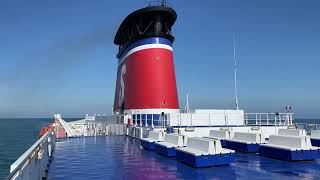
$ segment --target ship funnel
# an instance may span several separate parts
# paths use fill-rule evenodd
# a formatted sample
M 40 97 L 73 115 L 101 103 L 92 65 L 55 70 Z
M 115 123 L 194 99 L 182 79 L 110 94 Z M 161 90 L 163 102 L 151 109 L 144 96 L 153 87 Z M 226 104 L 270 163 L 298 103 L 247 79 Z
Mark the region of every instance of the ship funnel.
M 171 7 L 161 6 L 151 6 L 135 11 L 125 18 L 121 24 L 114 39 L 114 43 L 119 46 L 119 51 L 117 55 L 118 61 L 118 66 L 114 105 L 113 110 L 120 113 L 141 114 L 157 113 L 161 112 L 168 113 L 174 113 L 179 112 L 179 108 L 173 57 L 173 51 L 172 46 L 174 38 L 171 32 L 171 28 L 175 21 L 177 16 L 175 11 Z

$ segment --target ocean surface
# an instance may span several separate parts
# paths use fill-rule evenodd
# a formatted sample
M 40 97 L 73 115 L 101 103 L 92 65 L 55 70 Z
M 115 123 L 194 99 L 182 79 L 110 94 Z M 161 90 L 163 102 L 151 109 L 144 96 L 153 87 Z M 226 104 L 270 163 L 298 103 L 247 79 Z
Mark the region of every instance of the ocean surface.
M 26 151 L 38 138 L 38 134 L 40 129 L 45 126 L 49 123 L 52 122 L 52 118 L 36 118 L 2 119 L 0 117 L 0 175 L 0 179 L 4 179 L 8 174 L 10 165 Z M 305 123 L 320 124 L 320 119 L 295 119 L 295 123 Z M 66 121 L 75 120 L 81 118 L 72 118 L 70 119 L 65 119 Z

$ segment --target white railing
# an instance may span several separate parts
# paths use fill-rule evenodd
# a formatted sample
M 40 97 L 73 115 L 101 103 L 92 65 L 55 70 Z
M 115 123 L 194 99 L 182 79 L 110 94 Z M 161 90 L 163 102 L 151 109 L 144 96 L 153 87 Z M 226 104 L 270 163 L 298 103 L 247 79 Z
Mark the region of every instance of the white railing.
M 137 126 L 164 126 L 192 127 L 199 126 L 260 126 L 277 126 L 292 125 L 293 117 L 293 113 L 244 113 L 240 111 L 238 112 L 226 111 L 223 113 L 186 113 L 168 114 L 167 118 L 154 120 L 153 118 L 147 118 L 147 115 L 140 116 L 139 120 L 133 119 L 133 124 Z M 157 124 L 154 123 L 157 121 Z
M 48 169 L 49 161 L 52 155 L 52 151 L 54 147 L 55 143 L 55 135 L 54 131 L 49 131 L 46 133 L 34 144 L 18 159 L 10 166 L 10 175 L 5 179 L 10 180 L 23 180 L 27 179 L 30 180 L 34 180 L 41 179 L 46 177 L 46 170 Z
M 99 122 L 103 122 L 109 124 L 123 124 L 124 122 L 125 115 L 106 115 L 102 116 L 97 116 L 95 117 L 95 121 Z
M 169 3 L 165 1 L 156 0 L 154 1 L 150 1 L 148 5 L 149 7 L 152 6 L 160 6 L 169 7 Z
M 188 127 L 201 126 L 243 126 L 244 124 L 244 116 L 243 111 L 233 112 L 229 111 L 225 111 L 214 113 L 188 113 L 170 114 L 169 117 L 169 125 L 172 126 Z
M 310 123 L 294 123 L 295 127 L 298 129 L 302 129 L 306 130 L 306 131 L 309 135 L 311 132 L 311 130 L 320 130 L 320 124 Z
M 131 125 L 139 126 L 144 127 L 149 127 L 149 126 L 153 128 L 154 127 L 165 127 L 169 126 L 169 116 L 173 114 L 167 114 L 164 116 L 162 118 L 160 114 L 136 114 L 132 116 L 132 121 Z
M 248 125 L 255 125 L 259 126 L 264 125 L 273 125 L 277 126 L 286 125 L 292 125 L 293 123 L 293 113 L 245 113 L 244 116 L 245 124 Z
M 218 110 L 220 111 L 209 113 L 186 113 L 166 114 L 165 117 L 161 117 L 160 114 L 136 114 L 130 116 L 131 124 L 136 126 L 147 127 L 149 126 L 154 127 L 159 127 L 176 126 L 183 127 L 206 126 L 277 126 L 292 125 L 293 119 L 293 113 L 245 113 L 241 110 Z M 96 116 L 95 120 L 98 122 L 104 122 L 110 124 L 120 124 L 125 123 L 126 125 L 129 115 L 112 115 L 110 116 Z

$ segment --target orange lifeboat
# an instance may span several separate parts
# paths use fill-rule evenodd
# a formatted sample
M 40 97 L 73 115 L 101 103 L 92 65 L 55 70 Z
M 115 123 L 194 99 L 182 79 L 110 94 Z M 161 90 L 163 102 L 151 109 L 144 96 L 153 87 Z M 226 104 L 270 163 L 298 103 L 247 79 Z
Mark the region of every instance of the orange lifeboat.
M 40 131 L 38 135 L 39 139 L 40 138 L 47 132 L 53 129 L 54 127 L 53 123 L 49 124 L 47 127 L 43 127 Z

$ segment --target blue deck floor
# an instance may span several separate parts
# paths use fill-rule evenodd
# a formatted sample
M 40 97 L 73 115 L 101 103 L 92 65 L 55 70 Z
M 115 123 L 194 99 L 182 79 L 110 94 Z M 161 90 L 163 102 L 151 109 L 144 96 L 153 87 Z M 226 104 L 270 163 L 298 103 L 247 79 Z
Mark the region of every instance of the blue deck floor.
M 204 168 L 194 169 L 178 162 L 173 158 L 169 158 L 159 155 L 154 152 L 141 149 L 139 140 L 124 136 L 109 136 L 105 137 L 92 137 L 67 139 L 57 142 L 53 158 L 48 171 L 48 179 L 108 179 L 179 179 L 267 179 L 290 179 L 320 179 L 320 160 L 304 162 L 288 162 L 270 159 L 253 154 L 240 153 L 236 153 L 236 162 L 229 166 L 225 166 Z

